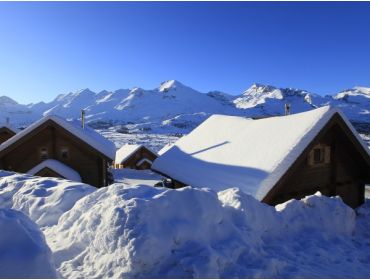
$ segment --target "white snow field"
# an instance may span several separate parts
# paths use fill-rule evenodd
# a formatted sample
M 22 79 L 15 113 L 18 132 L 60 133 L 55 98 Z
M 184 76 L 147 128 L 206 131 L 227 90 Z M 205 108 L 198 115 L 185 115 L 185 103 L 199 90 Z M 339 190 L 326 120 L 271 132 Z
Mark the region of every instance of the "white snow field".
M 90 186 L 61 179 L 36 177 L 8 172 L 0 172 L 0 207 L 18 209 L 35 221 L 42 230 L 52 253 L 52 261 L 46 256 L 42 262 L 43 266 L 35 265 L 34 269 L 48 269 L 49 264 L 54 263 L 59 275 L 66 278 L 243 278 L 327 278 L 370 278 L 370 200 L 355 211 L 344 204 L 340 198 L 330 198 L 317 194 L 298 201 L 293 200 L 275 207 L 268 206 L 237 189 L 228 189 L 218 193 L 212 190 L 188 187 L 176 190 L 150 187 L 161 178 L 150 171 L 118 170 L 116 176 L 120 182 L 104 188 L 96 189 Z M 7 230 L 7 235 L 0 235 L 0 260 L 12 260 L 13 255 L 7 251 L 7 246 L 17 239 Z M 2 224 L 2 211 L 16 213 L 25 219 L 23 214 L 9 209 L 0 211 L 0 229 L 12 227 Z M 34 246 L 31 241 L 43 239 L 41 237 L 16 245 Z M 8 273 L 17 273 L 15 266 L 19 261 L 15 260 Z M 41 272 L 35 271 L 33 277 L 45 277 Z M 19 225 L 18 218 L 11 216 L 10 220 Z M 37 229 L 34 222 L 28 221 Z M 18 228 L 13 235 L 20 233 Z
M 58 276 L 57 272 L 51 259 L 51 252 L 46 243 L 44 236 L 36 224 L 29 219 L 26 215 L 16 210 L 0 208 L 0 227 L 1 231 L 0 236 L 0 278 L 57 278 Z
M 121 183 L 127 186 L 143 185 L 152 186 L 159 182 L 164 178 L 160 175 L 150 170 L 137 170 L 125 168 L 123 169 L 111 169 L 112 175 L 113 173 L 114 181 L 117 183 Z
M 26 174 L 20 174 L 4 171 L 0 171 L 0 207 L 11 208 L 21 211 L 28 216 L 42 228 L 47 226 L 51 226 L 57 224 L 59 217 L 65 212 L 71 209 L 77 200 L 86 195 L 96 190 L 96 188 L 85 184 L 56 178 L 38 177 Z
M 99 190 L 79 200 L 72 209 L 63 215 L 56 226 L 46 229 L 45 233 L 59 271 L 66 278 L 233 278 L 258 277 L 279 278 L 283 277 L 306 278 L 370 277 L 370 242 L 368 217 L 370 205 L 369 200 L 358 216 L 338 198 L 328 198 L 317 194 L 298 201 L 293 200 L 275 208 L 261 203 L 237 189 L 231 189 L 216 193 L 208 189 L 197 189 L 189 187 L 177 190 L 162 189 L 145 186 L 123 187 L 119 183 Z

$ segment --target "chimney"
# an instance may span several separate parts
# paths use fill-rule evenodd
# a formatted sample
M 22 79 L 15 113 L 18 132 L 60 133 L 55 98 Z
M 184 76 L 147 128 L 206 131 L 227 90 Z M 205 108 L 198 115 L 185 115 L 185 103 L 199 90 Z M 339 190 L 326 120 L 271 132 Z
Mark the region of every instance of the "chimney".
M 82 109 L 81 112 L 81 123 L 83 130 L 85 127 L 85 110 Z
M 10 123 L 10 118 L 8 117 L 6 117 L 6 125 L 9 125 Z
M 291 105 L 289 103 L 285 103 L 285 115 L 290 115 L 290 113 Z

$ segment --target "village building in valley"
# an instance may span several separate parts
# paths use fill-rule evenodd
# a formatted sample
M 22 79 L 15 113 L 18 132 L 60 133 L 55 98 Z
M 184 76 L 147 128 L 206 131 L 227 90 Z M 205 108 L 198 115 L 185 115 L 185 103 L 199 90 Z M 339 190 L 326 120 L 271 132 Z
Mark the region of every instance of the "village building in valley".
M 131 144 L 124 144 L 121 148 L 117 150 L 114 165 L 116 169 L 126 168 L 135 169 L 139 170 L 150 169 L 153 162 L 157 157 L 156 153 L 147 147 L 143 145 Z
M 75 181 L 80 181 L 98 187 L 106 186 L 109 182 L 108 168 L 114 159 L 116 150 L 114 144 L 92 129 L 86 126 L 82 127 L 80 123 L 76 121 L 67 121 L 62 118 L 55 116 L 46 116 L 15 135 L 0 145 L 0 169 L 41 176 L 55 177 L 59 177 Z
M 189 134 L 178 141 L 153 162 L 152 169 L 173 180 L 174 187 L 181 187 L 187 185 L 195 187 L 207 187 L 218 191 L 232 187 L 236 187 L 262 201 L 271 205 L 275 205 L 293 198 L 299 199 L 320 191 L 323 195 L 332 196 L 339 195 L 345 203 L 352 207 L 356 207 L 364 203 L 364 194 L 365 184 L 370 183 L 370 157 L 368 148 L 342 112 L 327 106 L 307 112 L 285 116 L 273 117 L 255 120 L 232 116 L 214 115 L 209 118 Z
M 0 125 L 0 144 L 4 142 L 15 135 L 18 131 L 18 130 L 12 127 L 7 124 L 5 125 Z

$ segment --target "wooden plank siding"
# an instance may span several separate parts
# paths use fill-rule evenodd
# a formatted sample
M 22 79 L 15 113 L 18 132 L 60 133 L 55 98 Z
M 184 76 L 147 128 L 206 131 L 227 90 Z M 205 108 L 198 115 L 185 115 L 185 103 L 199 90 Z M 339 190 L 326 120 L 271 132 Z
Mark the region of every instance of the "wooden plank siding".
M 360 145 L 339 115 L 334 115 L 327 125 L 323 128 L 290 168 L 281 178 L 279 181 L 265 197 L 262 201 L 271 205 L 275 205 L 293 198 L 299 199 L 319 191 L 323 194 L 329 196 L 339 195 L 345 203 L 354 208 L 360 205 L 364 202 L 364 189 L 365 183 L 370 181 L 370 166 L 369 157 Z M 329 145 L 331 148 L 330 159 L 329 163 L 311 167 L 308 163 L 308 154 L 318 144 Z
M 49 120 L 20 139 L 6 149 L 0 152 L 0 168 L 7 170 L 25 173 L 32 168 L 44 160 L 40 156 L 41 149 L 46 149 L 48 153 L 48 158 L 57 160 L 70 167 L 79 173 L 83 182 L 97 187 L 101 187 L 106 185 L 107 178 L 102 178 L 107 175 L 101 170 L 107 167 L 107 163 L 111 161 L 105 156 L 68 131 L 51 120 Z M 68 158 L 62 157 L 62 149 L 68 149 Z
M 152 163 L 157 157 L 158 156 L 143 146 L 136 151 L 128 158 L 125 161 L 118 165 L 120 169 L 121 168 L 126 168 L 142 170 L 143 169 L 150 169 L 151 165 L 145 164 L 138 166 L 137 165 L 138 162 L 143 159 L 147 159 L 151 161 Z
M 9 129 L 10 128 L 5 127 L 1 127 L 0 130 L 0 144 L 4 142 L 9 139 L 16 134 L 16 133 Z

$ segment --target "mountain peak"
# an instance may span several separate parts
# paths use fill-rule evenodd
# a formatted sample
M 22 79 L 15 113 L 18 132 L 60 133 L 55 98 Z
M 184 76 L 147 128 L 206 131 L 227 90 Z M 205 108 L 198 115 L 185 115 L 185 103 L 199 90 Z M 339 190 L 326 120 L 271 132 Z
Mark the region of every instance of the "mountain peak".
M 84 88 L 84 89 L 79 90 L 75 92 L 75 95 L 86 94 L 96 94 L 93 92 L 88 88 Z
M 0 104 L 16 105 L 18 105 L 18 103 L 16 101 L 11 98 L 7 96 L 0 96 Z
M 168 80 L 161 83 L 159 89 L 160 92 L 166 92 L 172 89 L 175 89 L 180 87 L 184 87 L 185 86 L 178 81 L 176 80 Z

